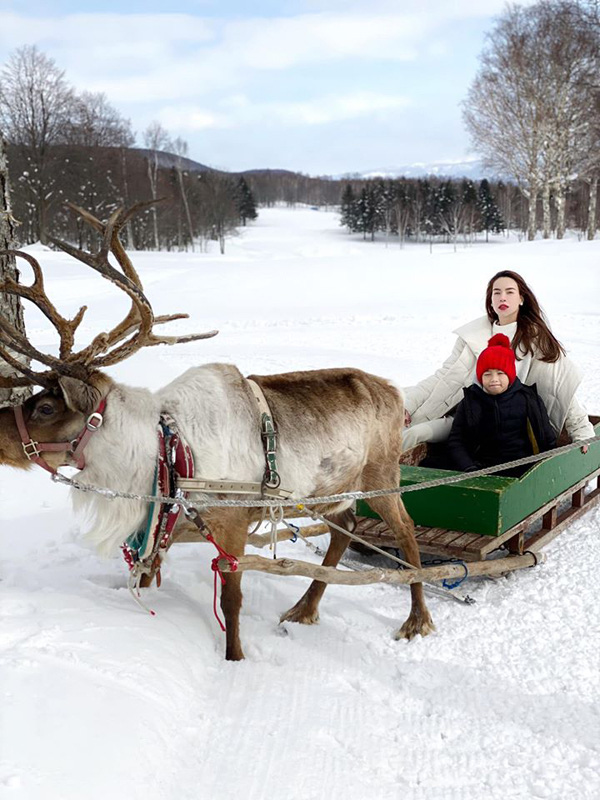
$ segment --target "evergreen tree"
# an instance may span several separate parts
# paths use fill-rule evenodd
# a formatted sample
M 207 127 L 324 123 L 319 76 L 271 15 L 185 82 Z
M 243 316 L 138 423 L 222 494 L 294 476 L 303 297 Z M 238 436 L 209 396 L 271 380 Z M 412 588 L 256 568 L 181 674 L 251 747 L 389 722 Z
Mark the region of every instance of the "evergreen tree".
M 463 220 L 463 228 L 465 235 L 469 234 L 471 237 L 479 228 L 479 220 L 478 193 L 472 181 L 464 178 L 461 185 L 461 190 L 462 202 L 464 207 Z
M 341 214 L 340 225 L 347 227 L 349 232 L 353 232 L 357 230 L 356 226 L 357 216 L 357 203 L 351 183 L 347 183 L 344 188 L 341 198 L 341 206 L 340 210 Z
M 486 231 L 486 243 L 488 240 L 490 231 L 498 233 L 504 230 L 505 225 L 495 200 L 492 195 L 488 180 L 484 178 L 479 185 L 478 194 L 478 208 L 481 220 L 482 229 Z
M 243 225 L 245 226 L 247 220 L 255 220 L 258 216 L 253 195 L 251 190 L 243 176 L 241 176 L 238 181 L 236 189 L 236 196 L 239 215 Z
M 377 231 L 386 229 L 386 209 L 388 202 L 386 188 L 383 180 L 379 180 L 370 186 L 370 190 L 372 213 L 371 223 L 369 232 L 371 233 L 371 240 L 373 240 Z
M 372 233 L 373 229 L 374 216 L 373 197 L 371 189 L 367 187 L 363 187 L 359 198 L 356 204 L 357 211 L 356 222 L 356 230 L 363 233 L 363 238 L 366 238 L 366 233 Z

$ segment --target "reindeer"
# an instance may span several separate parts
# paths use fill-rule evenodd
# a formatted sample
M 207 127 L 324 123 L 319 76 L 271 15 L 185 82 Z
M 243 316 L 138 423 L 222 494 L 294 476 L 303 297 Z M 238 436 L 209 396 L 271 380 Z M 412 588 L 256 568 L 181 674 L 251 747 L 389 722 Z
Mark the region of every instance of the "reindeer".
M 0 387 L 40 386 L 44 389 L 16 407 L 0 409 L 0 464 L 27 469 L 34 461 L 52 472 L 65 465 L 78 466 L 82 483 L 140 494 L 151 494 L 157 451 L 156 422 L 165 410 L 176 422 L 204 476 L 233 481 L 261 481 L 265 465 L 257 403 L 247 380 L 234 365 L 213 363 L 192 368 L 155 393 L 116 382 L 102 370 L 125 359 L 143 347 L 196 340 L 215 335 L 215 331 L 176 337 L 156 335 L 153 326 L 188 316 L 184 314 L 155 317 L 137 273 L 120 240 L 120 231 L 140 208 L 118 209 L 105 224 L 77 206 L 73 209 L 102 235 L 98 253 L 79 251 L 63 241 L 51 240 L 61 249 L 91 267 L 129 296 L 132 305 L 126 317 L 110 331 L 98 334 L 88 346 L 74 352 L 74 335 L 87 307 L 83 306 L 71 321 L 61 316 L 46 294 L 41 267 L 29 253 L 9 251 L 30 263 L 35 279 L 29 287 L 7 278 L 0 289 L 35 303 L 55 327 L 61 340 L 58 358 L 38 350 L 6 320 L 0 317 L 0 356 L 15 374 L 0 378 Z M 401 394 L 387 380 L 350 368 L 250 377 L 261 387 L 276 422 L 279 440 L 279 472 L 282 484 L 293 491 L 293 497 L 330 495 L 341 492 L 396 487 L 399 483 L 399 463 L 404 412 Z M 92 520 L 88 536 L 103 554 L 112 554 L 126 538 L 145 525 L 147 503 L 73 491 L 74 509 L 86 512 Z M 237 558 L 244 553 L 249 526 L 259 517 L 257 508 L 211 508 L 202 516 L 219 546 Z M 395 532 L 399 546 L 412 566 L 421 567 L 412 521 L 397 494 L 371 499 L 370 504 Z M 226 625 L 226 660 L 243 659 L 238 620 L 242 602 L 240 573 L 231 572 L 222 586 L 220 602 Z M 395 636 L 400 639 L 429 634 L 434 628 L 425 604 L 422 584 L 411 584 L 411 613 Z M 314 580 L 301 598 L 281 619 L 306 624 L 317 623 L 319 604 L 327 584 Z M 331 527 L 331 540 L 322 564 L 336 567 L 350 539 Z M 353 522 L 349 501 L 316 509 L 349 531 Z M 175 530 L 175 539 L 189 531 L 190 522 L 181 516 Z M 40 363 L 47 369 L 37 372 L 23 360 Z M 121 270 L 110 264 L 111 253 Z M 97 425 L 100 406 L 103 425 Z

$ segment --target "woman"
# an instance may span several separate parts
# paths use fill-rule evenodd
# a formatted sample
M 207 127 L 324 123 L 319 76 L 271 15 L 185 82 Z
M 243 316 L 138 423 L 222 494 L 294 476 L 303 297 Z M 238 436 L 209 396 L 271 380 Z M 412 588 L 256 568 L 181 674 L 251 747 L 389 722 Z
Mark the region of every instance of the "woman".
M 594 437 L 595 433 L 585 410 L 574 395 L 582 379 L 575 365 L 566 357 L 564 349 L 549 329 L 535 295 L 518 273 L 505 269 L 492 277 L 487 286 L 485 304 L 487 316 L 479 318 L 454 331 L 458 337 L 450 356 L 434 374 L 412 387 L 404 388 L 407 427 L 404 434 L 404 448 L 407 449 L 422 441 L 437 442 L 447 439 L 452 423 L 452 417 L 448 415 L 463 398 L 463 389 L 476 381 L 475 371 L 477 359 L 493 334 L 502 333 L 508 336 L 517 356 L 517 375 L 523 384 L 535 384 L 548 412 L 551 423 L 558 435 L 565 425 L 572 442 Z

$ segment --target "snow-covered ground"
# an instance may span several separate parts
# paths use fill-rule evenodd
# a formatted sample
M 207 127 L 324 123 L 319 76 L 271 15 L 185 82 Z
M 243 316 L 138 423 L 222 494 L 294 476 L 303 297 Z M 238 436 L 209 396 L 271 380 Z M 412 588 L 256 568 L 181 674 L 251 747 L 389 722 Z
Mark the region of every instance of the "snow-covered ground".
M 596 800 L 600 795 L 600 717 L 599 510 L 591 511 L 548 547 L 546 565 L 498 580 L 468 581 L 467 590 L 478 602 L 467 608 L 434 596 L 427 599 L 438 633 L 409 643 L 393 641 L 391 634 L 408 613 L 408 591 L 388 586 L 328 587 L 318 626 L 277 625 L 278 618 L 304 591 L 306 580 L 247 573 L 241 630 L 247 658 L 242 664 L 223 661 L 223 636 L 212 615 L 211 547 L 179 544 L 171 552 L 161 589 L 146 593 L 157 617 L 146 616 L 132 601 L 126 589 L 126 568 L 120 560 L 102 560 L 83 543 L 65 491 L 38 469 L 26 474 L 0 467 L 0 568 L 1 660 L 0 799 L 5 800 L 303 800 L 541 798 Z M 213 360 L 234 361 L 246 374 L 351 365 L 409 384 L 431 373 L 451 350 L 454 328 L 483 312 L 483 292 L 489 276 L 502 267 L 520 271 L 538 293 L 557 334 L 586 374 L 579 394 L 591 411 L 600 412 L 600 304 L 599 277 L 600 241 L 495 242 L 460 248 L 371 244 L 345 234 L 333 213 L 278 208 L 261 211 L 260 219 L 229 244 L 227 254 L 138 253 L 133 256 L 157 313 L 188 310 L 191 320 L 171 324 L 171 333 L 220 328 L 219 337 L 170 349 L 149 349 L 110 371 L 118 379 L 156 389 L 190 365 Z M 50 291 L 64 313 L 90 303 L 82 337 L 115 322 L 127 306 L 116 290 L 63 256 L 38 248 Z M 27 321 L 36 345 L 51 348 L 54 339 L 46 323 L 31 312 Z M 277 554 L 314 560 L 301 543 L 280 545 Z

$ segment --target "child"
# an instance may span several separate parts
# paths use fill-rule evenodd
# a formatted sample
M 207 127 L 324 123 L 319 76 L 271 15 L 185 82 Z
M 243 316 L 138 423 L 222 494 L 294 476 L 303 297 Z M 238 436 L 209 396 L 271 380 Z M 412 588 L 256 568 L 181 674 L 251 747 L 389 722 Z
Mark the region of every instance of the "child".
M 524 385 L 516 376 L 515 356 L 507 336 L 500 333 L 491 338 L 486 349 L 481 352 L 476 365 L 476 374 L 479 382 L 464 389 L 464 399 L 458 404 L 448 441 L 448 450 L 454 469 L 470 471 L 499 464 L 556 447 L 556 435 L 550 423 L 546 409 L 534 385 Z M 530 468 L 529 464 L 502 471 L 497 474 L 519 477 Z

